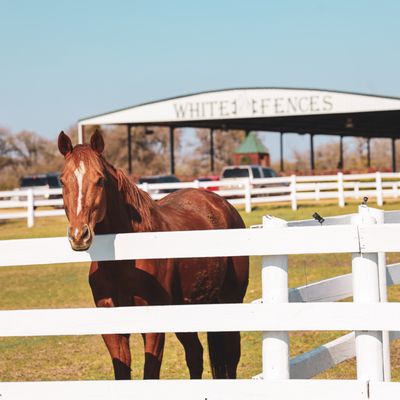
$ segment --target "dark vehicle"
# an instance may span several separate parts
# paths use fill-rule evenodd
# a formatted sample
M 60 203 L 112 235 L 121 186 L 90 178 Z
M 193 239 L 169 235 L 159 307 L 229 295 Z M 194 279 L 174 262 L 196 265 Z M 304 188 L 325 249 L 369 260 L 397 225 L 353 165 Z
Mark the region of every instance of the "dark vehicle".
M 173 175 L 157 175 L 153 176 L 149 176 L 140 178 L 138 182 L 140 184 L 146 183 L 151 184 L 155 184 L 172 183 L 181 182 L 180 179 Z M 170 193 L 175 191 L 179 189 L 174 188 L 168 189 L 170 188 L 167 189 L 159 189 L 151 190 L 152 193 Z
M 20 180 L 20 186 L 17 190 L 35 189 L 40 190 L 52 189 L 61 188 L 61 184 L 59 178 L 61 173 L 48 173 L 46 174 L 40 174 L 23 176 Z M 62 198 L 62 194 L 53 195 L 49 195 L 47 192 L 40 197 L 47 199 L 53 199 Z

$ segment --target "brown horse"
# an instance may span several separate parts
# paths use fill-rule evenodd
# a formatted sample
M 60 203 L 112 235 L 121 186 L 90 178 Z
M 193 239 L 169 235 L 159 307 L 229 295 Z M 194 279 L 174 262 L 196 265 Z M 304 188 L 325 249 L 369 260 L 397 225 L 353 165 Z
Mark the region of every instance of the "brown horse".
M 69 221 L 68 238 L 73 250 L 84 251 L 90 247 L 94 234 L 159 231 L 176 231 L 244 228 L 244 224 L 238 212 L 226 201 L 216 194 L 200 189 L 186 189 L 173 192 L 157 202 L 153 201 L 148 194 L 132 183 L 122 171 L 111 166 L 103 157 L 104 142 L 101 134 L 97 132 L 91 137 L 90 144 L 72 146 L 70 138 L 61 131 L 58 140 L 58 148 L 65 158 L 65 163 L 61 177 L 65 210 Z M 93 262 L 90 267 L 89 280 L 96 306 L 101 307 L 184 304 L 238 303 L 243 301 L 248 282 L 248 257 L 221 257 L 217 258 L 203 258 Z M 240 355 L 240 332 L 209 332 L 207 336 L 213 378 L 235 378 Z M 112 358 L 116 379 L 130 379 L 130 368 L 131 358 L 129 344 L 129 334 L 108 334 L 102 336 Z M 165 337 L 165 333 L 143 333 L 145 353 L 144 378 L 159 379 Z M 203 370 L 203 348 L 196 333 L 175 333 L 183 346 L 191 378 L 201 378 Z

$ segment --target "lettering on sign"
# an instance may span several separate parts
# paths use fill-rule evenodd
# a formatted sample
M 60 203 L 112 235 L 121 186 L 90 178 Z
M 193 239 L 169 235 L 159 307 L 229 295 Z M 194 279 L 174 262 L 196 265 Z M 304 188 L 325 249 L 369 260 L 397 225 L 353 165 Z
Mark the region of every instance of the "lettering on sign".
M 330 112 L 334 109 L 333 99 L 331 95 L 308 95 L 306 96 L 280 97 L 246 98 L 240 97 L 230 100 L 197 101 L 177 102 L 173 103 L 174 110 L 176 119 L 181 120 L 187 119 L 194 120 L 198 119 L 215 118 L 267 117 L 286 115 L 297 115 Z

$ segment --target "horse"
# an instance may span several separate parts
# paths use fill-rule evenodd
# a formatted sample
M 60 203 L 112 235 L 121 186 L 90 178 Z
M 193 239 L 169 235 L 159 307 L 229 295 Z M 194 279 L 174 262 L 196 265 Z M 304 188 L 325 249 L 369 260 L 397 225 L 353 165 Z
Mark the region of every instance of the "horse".
M 69 224 L 67 234 L 72 249 L 76 251 L 87 251 L 95 235 L 135 232 L 231 229 L 245 228 L 244 223 L 238 212 L 226 200 L 214 193 L 203 189 L 184 189 L 170 193 L 159 201 L 152 200 L 148 193 L 138 188 L 121 169 L 116 169 L 103 157 L 104 145 L 102 134 L 98 130 L 91 136 L 90 144 L 79 144 L 73 147 L 71 140 L 62 130 L 58 138 L 58 149 L 64 157 L 64 164 L 60 178 L 62 187 L 64 207 Z M 248 285 L 249 257 L 222 257 L 92 262 L 89 271 L 89 283 L 96 307 L 232 303 L 242 303 Z M 213 378 L 226 379 L 235 379 L 241 352 L 240 332 L 207 332 L 207 341 Z M 115 379 L 131 379 L 131 357 L 129 343 L 129 334 L 103 334 L 103 339 L 112 359 Z M 165 339 L 165 333 L 143 333 L 145 357 L 143 379 L 159 379 Z M 191 379 L 201 379 L 203 371 L 203 348 L 196 332 L 175 333 L 185 352 L 185 357 Z

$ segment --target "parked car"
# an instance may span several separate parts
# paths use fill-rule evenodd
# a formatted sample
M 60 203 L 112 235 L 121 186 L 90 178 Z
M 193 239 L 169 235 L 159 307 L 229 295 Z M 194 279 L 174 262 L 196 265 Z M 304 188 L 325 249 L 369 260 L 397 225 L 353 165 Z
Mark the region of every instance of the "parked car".
M 200 182 L 215 181 L 219 181 L 220 177 L 216 175 L 208 175 L 206 176 L 202 176 L 197 178 L 198 181 Z M 219 190 L 219 187 L 215 186 L 209 186 L 204 189 L 206 189 L 211 191 L 215 191 Z
M 180 179 L 173 175 L 156 175 L 152 176 L 149 176 L 141 177 L 138 182 L 140 184 L 146 183 L 151 184 L 172 183 L 176 182 L 180 182 Z M 172 188 L 170 189 L 157 189 L 150 191 L 153 193 L 169 193 L 177 190 L 179 189 Z

